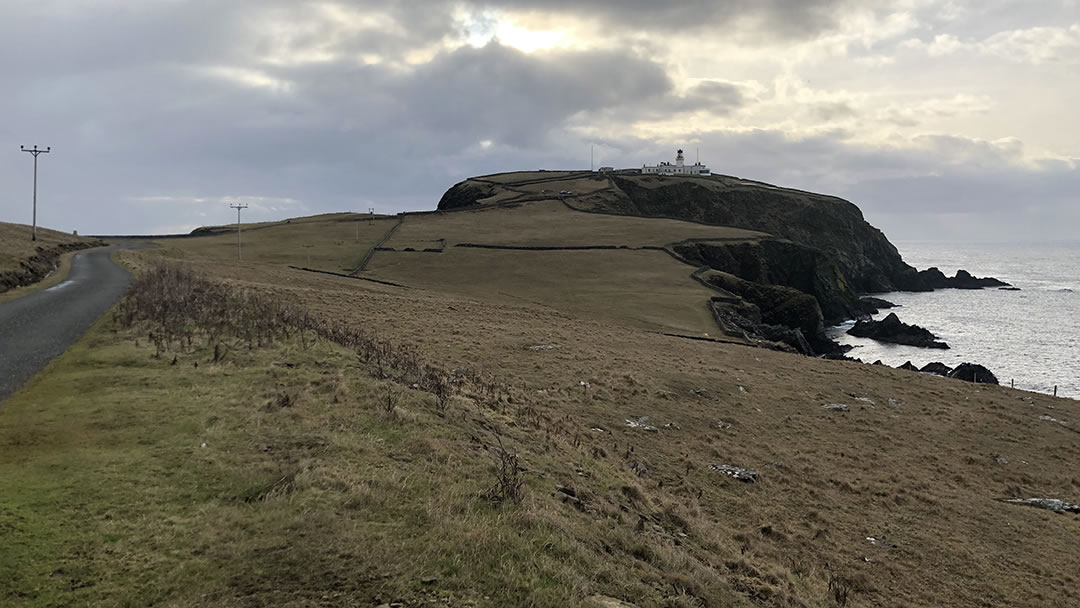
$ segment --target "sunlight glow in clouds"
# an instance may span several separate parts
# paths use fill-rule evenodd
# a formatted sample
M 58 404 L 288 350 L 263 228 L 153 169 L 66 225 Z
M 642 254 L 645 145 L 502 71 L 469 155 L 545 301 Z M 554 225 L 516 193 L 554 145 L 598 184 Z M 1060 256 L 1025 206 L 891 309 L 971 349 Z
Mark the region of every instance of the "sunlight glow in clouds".
M 588 167 L 590 147 L 602 154 L 605 165 L 635 167 L 669 158 L 676 148 L 696 149 L 713 170 L 851 198 L 873 219 L 880 213 L 891 236 L 920 237 L 930 211 L 950 219 L 975 207 L 982 225 L 1000 225 L 1007 236 L 1018 206 L 1036 200 L 1050 228 L 1080 223 L 1080 123 L 1075 108 L 1080 89 L 1080 4 L 1075 0 L 712 0 L 694 3 L 641 0 L 413 0 L 409 3 L 370 0 L 98 2 L 24 0 L 4 4 L 0 33 L 9 48 L 28 48 L 47 37 L 52 43 L 34 54 L 0 54 L 0 66 L 11 94 L 0 98 L 0 138 L 12 145 L 37 141 L 59 151 L 44 166 L 42 223 L 62 229 L 144 232 L 150 226 L 185 226 L 199 213 L 213 214 L 228 192 L 251 193 L 253 221 L 376 205 L 382 210 L 431 209 L 448 186 L 468 176 L 519 169 Z M 26 205 L 15 195 L 0 199 L 0 220 L 24 221 Z M 0 164 L 0 183 L 25 184 L 25 166 Z

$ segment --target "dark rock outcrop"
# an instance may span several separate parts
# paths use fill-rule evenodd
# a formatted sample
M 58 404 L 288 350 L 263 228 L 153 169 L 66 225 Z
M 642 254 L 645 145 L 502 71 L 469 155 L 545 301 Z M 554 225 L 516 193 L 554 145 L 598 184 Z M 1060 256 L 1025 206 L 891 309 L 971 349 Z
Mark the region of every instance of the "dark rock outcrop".
M 868 296 L 864 296 L 858 300 L 857 305 L 860 312 L 870 315 L 876 314 L 880 309 L 888 309 L 898 307 L 896 304 L 880 298 Z
M 702 281 L 737 298 L 739 302 L 726 302 L 724 298 L 716 298 L 712 303 L 718 321 L 729 321 L 738 328 L 765 339 L 789 344 L 798 352 L 809 355 L 823 354 L 835 351 L 839 346 L 825 335 L 822 314 L 816 298 L 791 287 L 755 283 L 724 272 L 710 272 Z M 747 320 L 751 325 L 741 322 L 736 317 L 725 318 L 725 309 Z
M 890 313 L 886 318 L 880 321 L 858 321 L 847 333 L 854 336 L 874 339 L 879 341 L 926 348 L 948 349 L 948 344 L 936 340 L 936 336 L 928 330 L 916 325 L 909 325 L 901 322 L 895 313 Z
M 596 205 L 606 211 L 631 215 L 668 217 L 717 225 L 723 225 L 765 232 L 823 252 L 836 264 L 854 292 L 892 292 L 896 286 L 894 279 L 912 268 L 903 262 L 897 250 L 880 231 L 865 221 L 857 206 L 840 198 L 773 186 L 768 184 L 722 176 L 704 179 L 666 178 L 654 176 L 613 175 L 614 195 Z
M 936 267 L 932 267 L 925 270 L 912 273 L 906 273 L 897 281 L 897 287 L 902 290 L 909 291 L 931 291 L 937 289 L 953 288 L 960 289 L 981 289 L 985 287 L 1010 287 L 1009 284 L 992 277 L 980 278 L 972 276 L 968 271 L 962 269 L 957 271 L 954 277 L 948 277 Z
M 745 316 L 726 306 L 719 306 L 714 303 L 714 315 L 718 322 L 725 331 L 731 335 L 774 342 L 785 345 L 792 351 L 811 356 L 816 354 L 813 348 L 799 329 L 753 321 Z
M 949 373 L 948 377 L 976 383 L 999 384 L 998 380 L 993 373 L 982 365 L 967 363 L 962 363 Z
M 853 317 L 859 310 L 857 298 L 847 284 L 843 275 L 833 261 L 821 251 L 783 239 L 764 239 L 757 241 L 748 241 L 731 243 L 716 241 L 691 241 L 675 244 L 672 248 L 679 256 L 696 265 L 703 265 L 754 283 L 791 287 L 814 297 L 817 301 L 824 319 L 831 324 Z
M 908 361 L 901 365 L 896 369 L 900 369 L 919 372 L 919 369 L 910 361 Z
M 477 205 L 479 200 L 491 197 L 498 192 L 498 186 L 488 183 L 475 181 L 470 179 L 458 183 L 445 192 L 437 206 L 437 210 L 447 210 L 463 208 Z
M 952 372 L 952 368 L 940 362 L 931 362 L 922 367 L 919 371 L 921 372 L 933 374 L 946 377 Z

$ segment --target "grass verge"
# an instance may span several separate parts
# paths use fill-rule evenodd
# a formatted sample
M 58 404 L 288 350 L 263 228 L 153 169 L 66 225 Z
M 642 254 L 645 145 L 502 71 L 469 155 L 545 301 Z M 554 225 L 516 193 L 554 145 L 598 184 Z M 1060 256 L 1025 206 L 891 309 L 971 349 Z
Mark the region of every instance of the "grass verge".
M 54 286 L 67 279 L 70 273 L 72 261 L 75 255 L 82 252 L 94 250 L 94 248 L 78 251 L 73 251 L 65 253 L 60 256 L 56 270 L 44 279 L 33 284 L 15 288 L 0 294 L 0 303 L 14 300 L 31 294 L 44 289 Z

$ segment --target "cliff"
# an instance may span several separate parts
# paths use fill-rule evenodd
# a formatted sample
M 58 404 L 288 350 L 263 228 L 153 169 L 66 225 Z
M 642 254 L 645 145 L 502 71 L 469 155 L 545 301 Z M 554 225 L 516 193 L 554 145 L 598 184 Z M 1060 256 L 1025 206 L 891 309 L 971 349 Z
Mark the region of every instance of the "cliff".
M 611 212 L 650 216 L 662 216 L 766 232 L 822 252 L 834 262 L 847 280 L 849 288 L 857 292 L 882 292 L 894 290 L 903 279 L 916 271 L 904 263 L 899 253 L 881 231 L 867 223 L 858 207 L 844 199 L 731 178 L 694 179 L 631 175 L 621 175 L 612 177 L 615 187 L 623 194 L 600 206 Z

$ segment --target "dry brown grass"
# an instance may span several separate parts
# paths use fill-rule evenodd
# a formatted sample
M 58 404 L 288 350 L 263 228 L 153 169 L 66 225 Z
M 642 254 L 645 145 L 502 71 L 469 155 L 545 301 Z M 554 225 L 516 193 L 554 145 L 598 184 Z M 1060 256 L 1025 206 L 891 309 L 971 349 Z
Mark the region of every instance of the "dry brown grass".
M 692 238 L 739 239 L 754 239 L 762 237 L 762 233 L 727 227 L 702 225 L 684 221 L 595 214 L 574 211 L 557 201 L 526 202 L 516 208 L 494 208 L 471 211 L 459 211 L 420 216 L 409 216 L 386 246 L 401 248 L 405 242 L 445 240 L 451 245 L 461 242 L 499 245 L 564 247 L 571 246 L 625 246 L 629 247 L 660 246 Z
M 236 270 L 217 266 L 222 275 L 301 302 L 321 315 L 374 327 L 446 366 L 466 366 L 520 388 L 520 404 L 497 413 L 516 428 L 513 439 L 527 451 L 524 461 L 546 484 L 573 487 L 584 509 L 558 500 L 542 511 L 563 534 L 594 547 L 596 576 L 644 605 L 671 604 L 676 592 L 690 604 L 718 589 L 730 589 L 767 605 L 833 605 L 829 580 L 850 581 L 850 605 L 1070 605 L 1080 600 L 1074 581 L 1080 555 L 1071 542 L 1080 519 L 997 502 L 1003 496 L 1050 496 L 1076 500 L 1080 479 L 1071 465 L 1080 455 L 1073 431 L 1039 420 L 1039 414 L 1071 412 L 1073 401 L 853 363 L 824 361 L 743 347 L 683 340 L 522 303 L 511 305 L 436 291 L 371 286 L 343 279 L 313 278 L 271 268 Z M 758 469 L 762 481 L 747 485 L 709 470 L 709 464 L 732 464 Z M 622 419 L 646 415 L 662 430 L 653 434 L 625 427 Z M 627 577 L 655 582 L 657 591 L 629 590 Z M 847 403 L 853 411 L 845 414 L 822 409 L 825 403 Z M 648 474 L 639 478 L 626 464 L 643 464 Z M 1006 455 L 1009 465 L 996 464 L 994 455 Z
M 685 277 L 691 269 L 657 251 L 513 252 L 450 248 L 444 254 L 377 254 L 372 275 L 411 279 L 405 288 L 291 270 L 275 263 L 230 263 L 167 241 L 165 250 L 121 252 L 127 261 L 176 256 L 209 277 L 303 308 L 322 325 L 361 329 L 414 361 L 410 375 L 330 345 L 251 354 L 199 372 L 191 368 L 162 385 L 168 357 L 147 362 L 153 348 L 143 342 L 141 360 L 123 349 L 108 356 L 131 358 L 136 376 L 118 376 L 105 358 L 68 363 L 62 381 L 37 383 L 5 420 L 10 441 L 51 444 L 49 437 L 71 437 L 87 373 L 109 391 L 110 407 L 143 403 L 145 390 L 191 414 L 168 429 L 205 429 L 212 442 L 241 447 L 219 453 L 205 471 L 257 470 L 243 483 L 220 479 L 198 511 L 139 512 L 111 525 L 133 535 L 118 548 L 126 568 L 148 556 L 130 522 L 167 520 L 174 530 L 151 535 L 177 552 L 151 552 L 161 573 L 186 562 L 190 576 L 215 590 L 206 600 L 187 594 L 191 585 L 167 585 L 174 605 L 372 605 L 404 598 L 409 606 L 435 601 L 497 605 L 567 606 L 598 592 L 645 606 L 1077 606 L 1080 517 L 1002 503 L 998 498 L 1040 496 L 1080 502 L 1079 447 L 1074 430 L 1039 419 L 1045 413 L 1074 424 L 1075 401 L 848 362 L 831 362 L 740 346 L 663 336 L 658 327 L 698 327 L 693 303 L 708 296 Z M 499 470 L 522 473 L 521 497 L 493 507 L 491 487 L 517 483 Z M 155 496 L 186 496 L 183 475 L 153 475 Z M 453 383 L 444 396 L 422 373 L 477 379 L 478 391 Z M 722 463 L 755 469 L 760 481 L 745 484 L 710 468 Z M 5 488 L 31 488 L 25 462 L 10 461 Z M 33 472 L 52 480 L 61 469 L 41 446 Z M 144 448 L 131 437 L 131 466 L 174 453 Z M 435 222 L 500 216 L 469 213 L 423 216 Z M 630 427 L 624 421 L 644 416 L 655 432 Z M 490 221 L 487 231 L 515 234 L 503 221 Z M 154 420 L 136 408 L 131 429 Z M 59 404 L 68 415 L 51 415 L 42 403 Z M 112 581 L 103 560 L 90 572 Z M 221 495 L 240 497 L 241 508 L 219 502 Z M 850 406 L 846 414 L 821 407 L 833 402 Z M 36 492 L 24 504 L 52 504 Z M 102 404 L 88 408 L 95 416 L 111 410 Z M 151 585 L 161 576 L 139 570 Z M 95 419 L 93 432 L 113 427 Z M 266 442 L 289 449 L 260 451 Z M 262 565 L 233 571 L 233 563 Z M 301 361 L 295 369 L 270 364 Z
M 518 303 L 547 307 L 585 318 L 608 321 L 660 331 L 691 333 L 695 335 L 719 334 L 708 306 L 712 291 L 689 278 L 692 268 L 675 260 L 662 251 L 645 250 L 525 251 L 464 248 L 449 248 L 442 254 L 378 252 L 364 275 L 427 289 L 482 298 L 493 302 Z
M 36 242 L 31 240 L 32 231 L 31 226 L 0 222 L 0 291 L 4 300 L 22 296 L 57 282 L 59 278 L 67 273 L 67 264 L 70 260 L 64 253 L 103 244 L 99 241 L 38 227 Z
M 243 256 L 246 261 L 308 267 L 335 272 L 348 272 L 353 270 L 368 251 L 386 232 L 397 221 L 396 217 L 378 217 L 370 223 L 366 215 L 348 214 L 336 214 L 252 226 L 242 225 L 241 239 Z M 164 242 L 170 247 L 191 256 L 223 260 L 235 260 L 237 256 L 237 236 L 234 227 L 223 226 L 221 234 L 173 239 Z

